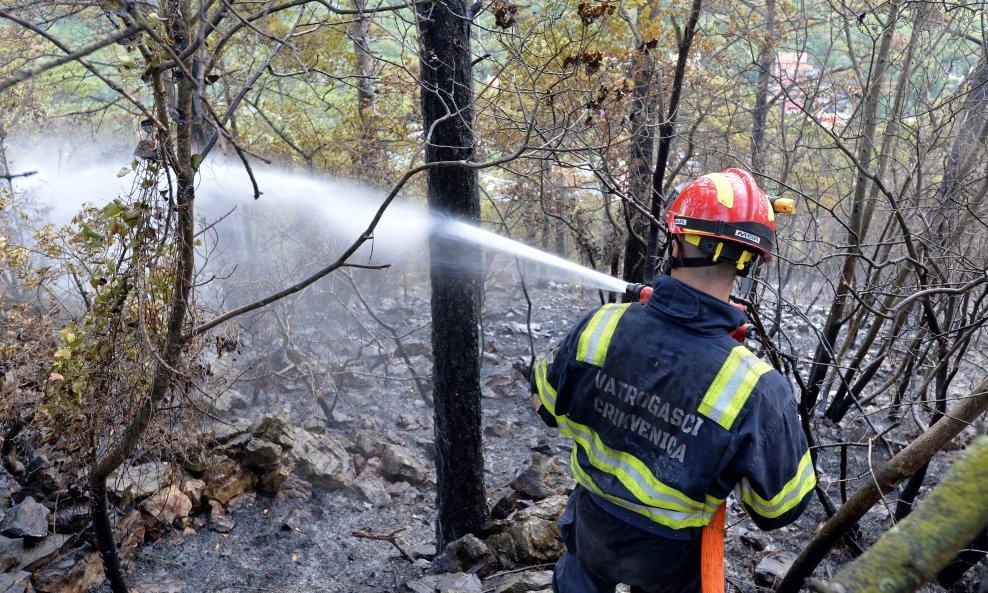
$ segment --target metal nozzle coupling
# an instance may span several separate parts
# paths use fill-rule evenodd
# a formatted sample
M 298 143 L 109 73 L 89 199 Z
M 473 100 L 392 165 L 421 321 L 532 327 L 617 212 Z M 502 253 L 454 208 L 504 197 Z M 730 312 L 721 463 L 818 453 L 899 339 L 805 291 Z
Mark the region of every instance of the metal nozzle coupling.
M 651 286 L 639 283 L 629 283 L 626 288 L 625 294 L 631 299 L 636 302 L 646 302 L 653 292 L 653 288 Z

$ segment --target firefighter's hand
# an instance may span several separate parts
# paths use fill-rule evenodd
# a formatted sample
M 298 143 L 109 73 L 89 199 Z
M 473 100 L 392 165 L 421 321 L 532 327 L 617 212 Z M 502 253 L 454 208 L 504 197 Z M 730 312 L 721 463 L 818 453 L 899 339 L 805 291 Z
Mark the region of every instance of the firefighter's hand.
M 531 401 L 532 401 L 532 405 L 534 410 L 538 411 L 542 404 L 540 397 L 537 393 L 533 393 Z

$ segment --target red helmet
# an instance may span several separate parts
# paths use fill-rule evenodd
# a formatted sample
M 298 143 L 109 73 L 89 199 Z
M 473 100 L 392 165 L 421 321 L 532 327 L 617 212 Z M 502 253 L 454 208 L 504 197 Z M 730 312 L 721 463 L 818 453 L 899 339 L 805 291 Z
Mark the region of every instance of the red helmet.
M 775 215 L 773 206 L 749 172 L 740 169 L 732 168 L 719 173 L 707 174 L 692 181 L 683 188 L 666 211 L 665 217 L 669 232 L 674 235 L 691 235 L 719 239 L 751 249 L 761 255 L 768 261 L 775 242 Z

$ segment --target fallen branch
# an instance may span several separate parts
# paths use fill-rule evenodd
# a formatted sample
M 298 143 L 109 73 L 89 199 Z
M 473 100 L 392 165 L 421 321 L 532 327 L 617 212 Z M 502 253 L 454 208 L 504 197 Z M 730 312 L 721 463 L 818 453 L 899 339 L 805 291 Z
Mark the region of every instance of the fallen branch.
M 363 531 L 353 531 L 352 536 L 368 539 L 387 541 L 393 545 L 401 554 L 403 558 L 410 562 L 414 562 L 414 560 L 408 552 L 406 552 L 396 540 L 396 535 L 404 531 L 404 527 L 389 534 L 379 534 Z
M 971 394 L 948 412 L 944 418 L 931 427 L 891 459 L 874 474 L 873 480 L 869 481 L 848 500 L 831 519 L 826 522 L 800 554 L 778 587 L 775 593 L 797 593 L 811 574 L 845 532 L 850 528 L 889 492 L 928 461 L 958 434 L 988 409 L 988 378 L 972 390 Z
M 983 489 L 988 480 L 988 437 L 982 436 L 972 442 L 961 455 L 942 481 L 915 511 L 887 532 L 864 554 L 843 569 L 829 582 L 809 580 L 808 586 L 818 593 L 863 593 L 867 591 L 880 591 L 884 593 L 912 593 L 931 579 L 954 558 L 958 551 L 971 541 L 988 521 L 988 498 L 984 497 Z

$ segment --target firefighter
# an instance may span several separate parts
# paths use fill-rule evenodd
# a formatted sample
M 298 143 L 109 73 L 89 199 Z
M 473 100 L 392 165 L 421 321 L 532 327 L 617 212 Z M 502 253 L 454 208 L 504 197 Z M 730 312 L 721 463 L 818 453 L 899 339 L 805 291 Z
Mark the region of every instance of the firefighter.
M 773 206 L 746 170 L 730 169 L 698 178 L 685 186 L 664 215 L 671 237 L 670 272 L 654 280 L 653 293 L 646 303 L 608 304 L 584 317 L 532 372 L 533 402 L 542 420 L 574 440 L 570 466 L 577 485 L 558 524 L 567 549 L 554 568 L 553 589 L 556 593 L 613 592 L 619 582 L 630 586 L 632 592 L 694 593 L 701 590 L 701 535 L 731 492 L 760 529 L 776 529 L 794 521 L 807 507 L 816 478 L 790 386 L 782 375 L 728 335 L 746 321 L 743 313 L 727 302 L 735 277 L 746 274 L 758 257 L 769 260 L 775 237 Z

